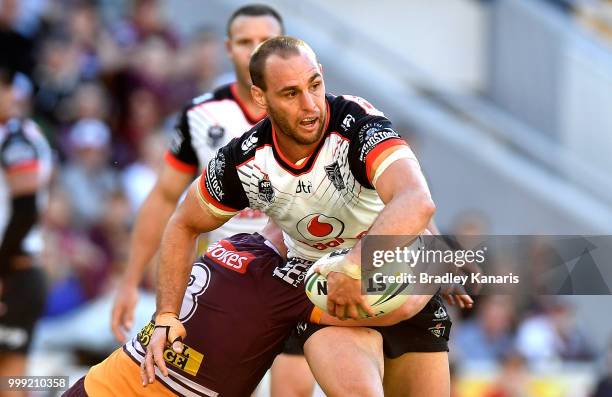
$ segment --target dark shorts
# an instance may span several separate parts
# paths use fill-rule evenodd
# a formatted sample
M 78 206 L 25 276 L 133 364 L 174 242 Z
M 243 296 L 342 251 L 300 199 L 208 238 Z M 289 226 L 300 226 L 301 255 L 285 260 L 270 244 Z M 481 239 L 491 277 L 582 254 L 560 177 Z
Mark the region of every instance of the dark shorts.
M 448 342 L 452 323 L 440 295 L 435 295 L 419 313 L 410 319 L 389 327 L 370 327 L 381 333 L 383 340 L 383 350 L 386 358 L 394 359 L 406 353 L 425 352 L 448 352 Z M 300 325 L 298 333 L 302 346 L 311 335 L 327 326 L 305 323 Z
M 26 269 L 14 270 L 2 278 L 2 293 L 0 297 L 0 352 L 27 353 L 31 344 L 33 331 L 36 322 L 43 313 L 46 295 L 46 281 L 44 271 L 37 267 L 31 267 Z
M 297 328 L 294 328 L 293 332 L 285 342 L 283 348 L 282 353 L 285 354 L 299 356 L 304 356 L 303 344 L 300 337 L 297 333 Z
M 276 267 L 283 266 L 284 261 L 266 242 L 259 234 L 238 234 L 210 246 L 206 254 L 198 259 L 194 265 L 179 317 L 188 332 L 184 343 L 189 347 L 185 358 L 169 353 L 165 355 L 166 361 L 173 363 L 168 367 L 176 372 L 176 376 L 171 375 L 169 380 L 163 379 L 167 387 L 176 390 L 180 387 L 200 385 L 223 396 L 248 396 L 255 388 L 275 358 L 282 350 L 285 342 L 299 321 L 307 321 L 314 306 L 305 296 L 304 289 L 295 287 L 272 275 Z M 123 349 L 137 363 L 141 362 L 152 326 L 148 326 L 141 331 L 140 336 L 125 345 Z

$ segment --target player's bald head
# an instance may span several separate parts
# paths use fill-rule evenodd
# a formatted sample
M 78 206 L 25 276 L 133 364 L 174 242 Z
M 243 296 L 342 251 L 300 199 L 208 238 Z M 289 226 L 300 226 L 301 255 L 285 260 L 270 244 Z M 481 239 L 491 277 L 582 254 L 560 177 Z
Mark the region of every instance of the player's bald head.
M 253 53 L 250 62 L 249 67 L 252 83 L 264 91 L 266 90 L 265 73 L 266 63 L 267 59 L 274 55 L 278 56 L 284 59 L 297 55 L 304 54 L 313 60 L 314 64 L 318 64 L 316 55 L 310 46 L 302 40 L 288 36 L 279 36 L 267 40 L 258 46 Z

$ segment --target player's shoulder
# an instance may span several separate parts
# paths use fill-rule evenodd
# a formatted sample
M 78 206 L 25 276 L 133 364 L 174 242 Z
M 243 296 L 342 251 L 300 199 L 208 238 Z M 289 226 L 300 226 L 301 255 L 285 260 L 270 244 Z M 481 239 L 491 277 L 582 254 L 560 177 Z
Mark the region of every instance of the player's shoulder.
M 368 101 L 362 97 L 351 95 L 339 95 L 327 94 L 326 97 L 330 107 L 330 127 L 331 129 L 344 135 L 350 135 L 358 127 L 369 121 L 377 120 L 386 120 L 383 112 L 379 110 Z
M 229 83 L 228 85 L 224 85 L 217 88 L 212 91 L 206 92 L 191 99 L 185 103 L 182 109 L 182 113 L 186 114 L 196 109 L 209 107 L 214 104 L 225 100 L 229 100 L 234 101 L 234 98 Z
M 241 135 L 231 140 L 224 149 L 227 152 L 234 158 L 237 164 L 243 163 L 254 157 L 258 149 L 273 145 L 272 144 L 272 124 L 267 116 L 250 129 Z
M 224 100 L 234 100 L 233 94 L 231 90 L 231 84 L 227 84 L 216 88 L 212 91 L 204 93 L 190 100 L 187 106 L 189 108 L 193 108 L 198 106 L 216 102 Z

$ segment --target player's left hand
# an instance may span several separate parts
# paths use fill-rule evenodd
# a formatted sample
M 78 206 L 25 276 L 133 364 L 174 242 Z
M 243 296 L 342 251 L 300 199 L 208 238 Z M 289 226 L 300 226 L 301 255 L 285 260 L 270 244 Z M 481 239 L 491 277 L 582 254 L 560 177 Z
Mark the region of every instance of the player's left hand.
M 145 357 L 140 368 L 140 373 L 143 386 L 154 383 L 155 377 L 155 366 L 158 367 L 163 376 L 168 376 L 168 370 L 164 358 L 164 351 L 167 345 L 171 346 L 175 353 L 183 353 L 184 347 L 182 341 L 186 336 L 186 331 L 180 320 L 178 320 L 177 315 L 172 313 L 164 313 L 156 316 L 154 332 L 152 333 L 150 342 L 147 346 Z
M 374 317 L 374 312 L 368 303 L 365 297 L 361 295 L 361 280 L 352 278 L 341 272 L 331 271 L 327 276 L 328 297 L 327 302 L 327 310 L 329 314 L 333 315 L 341 320 L 348 318 L 357 319 L 361 318 L 360 309 L 369 315 Z

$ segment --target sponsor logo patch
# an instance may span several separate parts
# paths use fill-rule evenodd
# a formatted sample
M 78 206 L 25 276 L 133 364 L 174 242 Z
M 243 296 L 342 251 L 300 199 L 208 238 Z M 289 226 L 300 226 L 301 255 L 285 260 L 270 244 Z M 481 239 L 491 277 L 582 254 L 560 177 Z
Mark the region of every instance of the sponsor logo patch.
M 337 218 L 318 213 L 308 215 L 297 222 L 297 231 L 308 241 L 320 241 L 327 240 L 339 236 L 344 230 L 344 225 L 342 221 Z
M 204 358 L 203 354 L 185 344 L 182 353 L 177 353 L 170 347 L 165 348 L 163 355 L 164 361 L 169 364 L 184 371 L 192 376 L 196 376 Z M 153 322 L 150 322 L 138 333 L 136 338 L 143 348 L 144 350 L 149 345 L 155 326 Z
M 256 136 L 255 135 L 257 131 L 257 130 L 248 135 L 250 136 L 244 140 L 241 144 L 241 148 L 245 153 L 251 150 L 256 145 L 258 141 L 258 137 Z
M 220 177 L 217 173 L 218 166 L 217 165 L 217 158 L 213 158 L 209 163 L 207 168 L 207 172 L 205 181 L 207 190 L 217 201 L 221 202 L 225 193 L 222 186 L 220 181 Z M 219 166 L 219 170 L 223 170 L 224 164 L 221 166 Z
M 362 143 L 362 147 L 360 153 L 359 160 L 364 161 L 367 155 L 380 143 L 393 138 L 399 138 L 399 134 L 390 128 L 384 126 L 380 123 L 367 123 L 361 130 L 359 136 L 360 143 Z
M 281 279 L 294 287 L 298 287 L 304 280 L 307 272 L 313 262 L 295 257 L 288 260 L 283 267 L 276 267 L 273 272 L 273 276 Z
M 240 251 L 237 251 L 231 243 L 225 240 L 221 240 L 208 247 L 206 257 L 218 264 L 229 269 L 237 272 L 243 274 L 247 271 L 247 268 L 250 263 L 255 257 L 252 253 Z
M 299 180 L 298 183 L 298 185 L 296 189 L 296 194 L 302 193 L 306 193 L 307 194 L 311 193 L 312 185 L 311 181 L 303 182 L 305 181 Z

